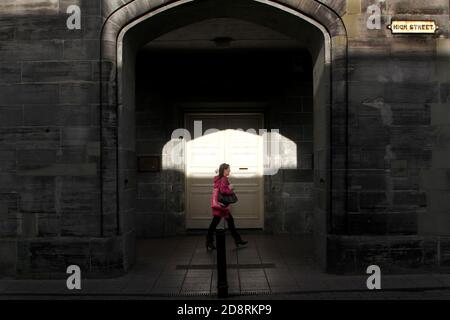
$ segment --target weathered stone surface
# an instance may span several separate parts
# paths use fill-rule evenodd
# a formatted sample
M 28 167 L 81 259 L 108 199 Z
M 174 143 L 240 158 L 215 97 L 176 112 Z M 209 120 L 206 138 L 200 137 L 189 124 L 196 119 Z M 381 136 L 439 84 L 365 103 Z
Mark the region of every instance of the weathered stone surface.
M 25 0 L 4 0 L 0 5 L 0 9 L 1 15 L 13 15 L 17 16 L 26 15 L 40 15 L 53 14 L 58 13 L 59 0 L 37 0 L 33 1 Z
M 144 198 L 138 198 L 136 201 L 137 213 L 139 213 L 141 208 L 148 212 L 157 212 L 161 213 L 161 212 L 165 211 L 166 203 L 165 199 L 163 198 L 152 199 Z
M 156 184 L 151 183 L 153 184 L 140 184 L 139 192 L 139 196 L 149 197 L 154 198 L 164 198 L 165 194 L 164 185 Z
M 403 1 L 405 0 L 397 0 L 386 3 L 386 9 L 388 13 L 395 14 L 414 14 L 425 15 L 444 14 L 448 13 L 447 9 L 444 4 L 442 0 L 436 0 L 428 1 L 425 5 L 425 3 L 419 0 Z
M 423 126 L 420 127 L 394 126 L 389 129 L 390 137 L 390 143 L 393 148 L 403 148 L 408 149 L 412 152 L 419 151 L 426 149 L 431 149 L 432 141 L 432 133 L 429 127 Z
M 67 266 L 74 264 L 79 266 L 83 270 L 89 270 L 89 241 L 85 240 L 66 239 L 62 239 L 58 241 L 50 241 L 46 239 L 31 239 L 19 240 L 18 247 L 18 254 L 20 263 L 18 265 L 18 274 L 33 275 L 34 273 L 48 276 L 60 276 L 67 270 Z
M 312 170 L 293 170 L 288 169 L 281 171 L 283 172 L 283 176 L 286 182 L 300 182 L 311 181 L 312 179 L 313 174 Z
M 409 82 L 413 79 L 415 81 L 430 82 L 435 80 L 436 73 L 432 61 L 423 59 L 412 59 L 404 61 L 387 57 L 379 57 L 375 58 L 371 57 L 352 57 L 350 61 L 349 76 L 349 81 L 377 81 L 381 83 L 396 83 Z
M 99 58 L 100 51 L 99 44 L 98 40 L 66 40 L 64 43 L 64 59 L 71 60 L 95 60 Z
M 393 114 L 392 121 L 392 125 L 404 125 L 408 126 L 421 125 L 430 125 L 431 117 L 430 113 L 431 113 L 430 107 L 426 104 L 422 105 L 417 105 L 410 103 L 406 104 L 391 104 L 391 109 Z
M 1 118 L 0 126 L 3 127 L 15 127 L 23 125 L 23 108 L 20 106 L 0 106 L 0 120 Z
M 348 226 L 350 234 L 357 235 L 374 234 L 385 235 L 388 230 L 388 216 L 385 214 L 376 213 L 374 214 L 359 214 L 348 214 Z
M 99 235 L 100 227 L 100 215 L 94 212 L 80 213 L 68 212 L 64 212 L 61 216 L 61 236 L 71 236 L 82 237 L 97 236 Z M 79 221 L 83 221 L 82 225 Z
M 9 104 L 54 104 L 59 102 L 58 84 L 16 84 L 14 85 L 0 85 L 0 100 L 4 104 L 8 105 Z
M 389 213 L 388 218 L 388 230 L 389 234 L 399 234 L 412 235 L 418 233 L 418 218 L 416 212 L 408 212 L 404 213 Z
M 297 198 L 289 197 L 284 199 L 285 205 L 285 209 L 290 212 L 308 211 L 312 211 L 314 206 L 312 199 Z
M 14 35 L 15 31 L 14 25 L 8 25 L 8 20 L 0 20 L 1 24 L 0 29 L 0 41 L 10 41 L 14 39 Z
M 14 150 L 2 150 L 0 153 L 0 173 L 14 172 L 15 171 L 16 161 L 16 151 Z
M 32 82 L 36 83 L 43 82 L 55 82 L 84 81 L 88 81 L 92 80 L 93 71 L 92 70 L 93 64 L 90 62 L 27 62 L 22 65 L 22 82 Z
M 59 6 L 60 14 L 66 14 L 67 10 L 67 8 L 71 5 L 77 5 L 80 7 L 82 16 L 83 15 L 94 16 L 98 15 L 97 16 L 101 14 L 101 10 L 102 0 L 59 0 Z
M 433 150 L 433 157 L 432 166 L 435 168 L 449 168 L 450 150 L 448 147 L 438 147 L 440 148 L 435 148 L 435 150 Z
M 20 221 L 18 215 L 18 194 L 11 190 L 8 192 L 0 193 L 0 233 L 1 237 L 5 237 L 12 238 L 16 237 L 19 230 L 19 226 L 18 224 Z
M 93 79 L 99 81 L 112 81 L 115 71 L 115 64 L 108 61 L 104 61 L 101 63 L 94 63 L 93 66 Z
M 107 17 L 108 16 L 117 9 L 122 6 L 126 3 L 130 1 L 128 0 L 119 0 L 105 1 L 103 0 L 102 5 L 102 13 L 104 17 Z
M 44 166 L 52 164 L 56 162 L 56 157 L 57 149 L 43 149 L 41 150 L 37 149 L 33 149 L 29 150 L 25 149 L 26 150 L 17 150 L 17 156 L 16 160 L 17 162 L 17 166 L 19 170 L 34 169 L 38 168 L 44 165 Z
M 319 2 L 329 7 L 339 15 L 341 16 L 346 12 L 348 12 L 349 8 L 349 6 L 346 7 L 346 3 L 345 1 L 335 0 L 319 0 Z M 348 0 L 347 3 L 349 2 Z
M 39 149 L 48 148 L 53 149 L 59 146 L 60 142 L 60 129 L 56 127 L 18 127 L 21 129 L 17 129 L 17 145 L 18 149 Z
M 59 236 L 60 234 L 60 228 L 61 218 L 58 214 L 52 213 L 39 213 L 37 217 L 37 235 L 40 237 L 50 237 Z
M 349 182 L 350 188 L 357 188 L 365 191 L 374 190 L 382 190 L 386 188 L 386 174 L 384 170 L 372 170 L 369 172 L 361 170 L 362 171 L 353 170 L 349 176 Z
M 92 176 L 97 174 L 97 163 L 87 163 L 85 164 L 52 164 L 41 168 L 35 169 L 22 169 L 18 171 L 18 175 L 25 176 Z
M 0 84 L 7 83 L 19 83 L 21 80 L 21 67 L 19 63 L 0 63 Z
M 450 112 L 448 106 L 448 104 L 442 103 L 432 103 L 431 105 L 430 103 L 431 113 L 431 124 L 435 126 L 448 126 L 449 124 L 449 118 Z
M 61 142 L 61 146 L 69 146 L 84 145 L 88 142 L 97 141 L 99 140 L 99 129 L 94 127 L 71 127 L 67 126 L 62 129 Z
M 90 240 L 90 270 L 98 276 L 108 277 L 115 274 L 119 275 L 123 267 L 123 250 L 120 248 L 123 248 L 123 240 L 119 236 L 114 238 L 94 238 Z
M 0 61 L 16 61 L 20 60 L 27 61 L 34 60 L 32 61 L 41 60 L 60 60 L 63 55 L 63 40 L 36 40 L 32 41 L 0 41 Z
M 428 265 L 432 260 L 436 261 L 436 241 L 431 238 L 426 240 L 417 236 L 392 236 L 388 237 L 370 236 L 333 236 L 328 238 L 329 256 L 331 266 L 328 271 L 336 272 L 349 273 L 364 272 L 368 265 L 375 264 L 387 273 L 404 273 L 406 268 L 418 268 L 425 258 Z
M 26 126 L 49 126 L 54 125 L 71 127 L 84 126 L 96 126 L 99 122 L 99 112 L 98 107 L 94 106 L 79 105 L 65 106 L 47 104 L 43 105 L 25 105 L 23 108 L 23 124 Z
M 60 103 L 63 104 L 79 105 L 90 104 L 98 104 L 100 100 L 99 97 L 99 93 L 100 91 L 98 83 L 91 83 L 87 82 L 85 83 L 69 83 L 60 85 Z
M 386 208 L 388 205 L 386 196 L 385 192 L 377 192 L 373 191 L 375 192 L 361 192 L 360 195 L 360 207 L 363 209 L 375 209 Z
M 15 40 L 41 40 L 64 39 L 77 39 L 83 37 L 83 29 L 79 30 L 69 30 L 66 25 L 69 15 L 56 15 L 42 16 L 38 15 L 22 19 L 17 19 L 17 23 L 15 29 Z
M 2 258 L 0 261 L 0 274 L 10 276 L 15 276 L 16 272 L 17 258 L 17 240 L 13 239 L 0 239 L 0 251 L 2 254 Z
M 441 190 L 450 188 L 450 169 L 432 169 L 428 170 L 423 170 L 421 173 L 422 182 L 422 186 L 427 189 L 441 189 Z

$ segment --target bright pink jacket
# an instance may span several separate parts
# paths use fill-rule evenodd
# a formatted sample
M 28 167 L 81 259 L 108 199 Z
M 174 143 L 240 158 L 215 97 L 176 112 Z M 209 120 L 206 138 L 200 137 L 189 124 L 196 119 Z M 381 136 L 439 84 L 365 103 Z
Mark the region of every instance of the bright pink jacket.
M 214 179 L 214 186 L 215 188 L 219 188 L 219 192 L 223 194 L 230 195 L 233 193 L 233 190 L 229 188 L 229 183 L 228 179 L 225 175 L 220 179 L 219 180 L 219 176 L 215 176 Z M 214 216 L 218 216 L 224 218 L 228 218 L 229 214 L 230 214 L 229 205 L 228 206 L 218 209 L 220 208 L 212 208 L 212 213 Z

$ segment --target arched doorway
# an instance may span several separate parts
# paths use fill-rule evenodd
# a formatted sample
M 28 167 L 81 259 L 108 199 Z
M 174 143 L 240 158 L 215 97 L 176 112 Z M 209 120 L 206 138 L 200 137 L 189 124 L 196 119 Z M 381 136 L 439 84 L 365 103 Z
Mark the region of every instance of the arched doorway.
M 211 18 L 228 17 L 250 22 L 278 31 L 306 45 L 312 57 L 313 69 L 314 140 L 314 229 L 317 259 L 322 267 L 326 267 L 328 234 L 345 233 L 346 191 L 346 114 L 347 110 L 346 79 L 346 36 L 342 21 L 334 11 L 318 1 L 289 1 L 288 5 L 275 1 L 257 1 L 253 0 L 229 1 L 218 0 L 169 2 L 161 5 L 159 1 L 134 0 L 114 11 L 105 22 L 102 34 L 102 86 L 102 148 L 102 235 L 107 236 L 119 235 L 123 242 L 123 256 L 125 268 L 134 262 L 135 230 L 132 215 L 136 190 L 134 186 L 136 169 L 134 160 L 136 156 L 135 119 L 135 69 L 137 52 L 149 41 L 178 28 Z

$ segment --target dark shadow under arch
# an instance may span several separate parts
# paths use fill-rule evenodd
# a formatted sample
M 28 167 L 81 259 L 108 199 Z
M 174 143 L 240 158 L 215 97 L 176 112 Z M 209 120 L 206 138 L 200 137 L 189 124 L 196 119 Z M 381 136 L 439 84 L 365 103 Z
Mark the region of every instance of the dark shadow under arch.
M 326 203 L 318 210 L 324 215 L 320 222 L 318 246 L 322 248 L 320 255 L 321 264 L 325 267 L 327 234 L 345 233 L 345 203 L 334 194 L 346 192 L 346 161 L 334 165 L 332 158 L 347 158 L 346 147 L 347 139 L 345 126 L 335 124 L 333 121 L 341 119 L 347 112 L 346 76 L 346 49 L 347 43 L 342 22 L 334 12 L 316 1 L 311 1 L 307 6 L 300 0 L 297 8 L 289 8 L 275 1 L 241 0 L 237 1 L 213 0 L 180 1 L 152 7 L 147 1 L 135 0 L 115 11 L 105 23 L 102 36 L 101 66 L 111 66 L 111 72 L 106 82 L 101 71 L 101 95 L 102 129 L 101 150 L 102 172 L 102 236 L 118 236 L 123 238 L 124 248 L 133 247 L 133 231 L 125 215 L 131 209 L 123 206 L 127 179 L 126 175 L 129 168 L 129 153 L 133 151 L 134 135 L 129 133 L 133 122 L 132 116 L 134 105 L 134 68 L 136 53 L 144 44 L 161 35 L 183 26 L 210 18 L 231 17 L 259 24 L 281 32 L 307 45 L 316 64 L 314 69 L 315 105 L 322 113 L 322 122 L 324 130 L 328 130 L 328 141 L 322 141 L 321 156 L 315 157 L 317 162 L 317 193 Z M 129 9 L 134 4 L 142 3 L 142 11 Z

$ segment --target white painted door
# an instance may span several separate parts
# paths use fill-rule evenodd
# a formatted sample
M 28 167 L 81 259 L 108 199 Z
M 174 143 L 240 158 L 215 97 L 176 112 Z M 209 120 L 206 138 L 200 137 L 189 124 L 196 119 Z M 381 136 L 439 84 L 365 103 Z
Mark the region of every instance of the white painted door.
M 186 175 L 186 228 L 207 228 L 212 218 L 210 204 L 213 187 L 213 178 L 216 174 L 215 170 L 224 162 L 230 164 L 231 170 L 229 180 L 233 186 L 239 201 L 231 206 L 231 212 L 238 228 L 263 228 L 264 224 L 263 200 L 263 142 L 258 130 L 263 128 L 263 115 L 256 113 L 228 113 L 220 114 L 192 113 L 185 116 L 186 126 L 192 137 L 186 145 L 185 171 Z M 201 121 L 201 130 L 197 130 L 198 136 L 194 138 L 194 121 Z M 214 128 L 219 132 L 208 133 L 204 131 Z M 247 131 L 254 128 L 254 133 Z

